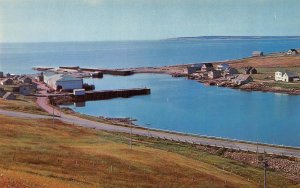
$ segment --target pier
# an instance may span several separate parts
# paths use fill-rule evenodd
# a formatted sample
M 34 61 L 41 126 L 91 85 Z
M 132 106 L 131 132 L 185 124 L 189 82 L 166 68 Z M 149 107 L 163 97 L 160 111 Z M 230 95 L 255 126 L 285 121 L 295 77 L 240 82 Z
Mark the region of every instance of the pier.
M 114 75 L 123 76 L 128 76 L 133 74 L 134 72 L 132 70 L 118 69 L 106 69 L 90 68 L 82 68 L 78 66 L 72 67 L 61 66 L 58 68 L 62 69 L 82 71 L 87 72 L 100 72 L 104 74 Z
M 62 104 L 72 102 L 82 102 L 89 101 L 104 100 L 116 98 L 128 98 L 133 96 L 144 95 L 149 95 L 152 91 L 148 88 L 132 88 L 130 89 L 123 89 L 111 90 L 91 91 L 86 91 L 84 95 L 80 95 L 76 96 L 72 93 L 56 94 L 49 94 L 45 96 L 44 97 L 49 97 L 51 104 Z M 42 95 L 39 95 L 39 97 L 43 97 Z

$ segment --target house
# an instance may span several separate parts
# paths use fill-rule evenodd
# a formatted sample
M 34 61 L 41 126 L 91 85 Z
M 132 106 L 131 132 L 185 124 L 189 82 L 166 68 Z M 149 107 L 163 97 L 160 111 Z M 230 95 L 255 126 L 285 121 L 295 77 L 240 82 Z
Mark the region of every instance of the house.
M 15 100 L 16 98 L 16 97 L 13 93 L 9 92 L 5 93 L 5 95 L 3 97 L 3 99 L 8 100 Z
M 44 74 L 44 82 L 50 87 L 55 90 L 71 90 L 73 91 L 75 89 L 82 89 L 83 84 L 83 80 L 82 78 L 78 78 L 71 75 L 59 74 Z
M 34 94 L 36 91 L 36 89 L 34 85 L 28 84 L 23 84 L 25 85 L 21 85 L 19 88 L 19 92 L 21 95 L 25 95 L 25 96 Z
M 213 64 L 211 63 L 204 63 L 201 68 L 201 71 L 205 71 L 204 72 L 213 70 Z
M 230 67 L 228 64 L 223 63 L 218 65 L 217 66 L 216 70 L 223 71 L 224 71 Z
M 218 78 L 221 77 L 221 71 L 217 70 L 212 70 L 208 72 L 208 77 L 212 79 Z
M 0 72 L 0 78 L 3 78 L 4 77 L 4 73 L 2 72 Z
M 31 84 L 32 83 L 32 79 L 26 76 L 19 78 L 19 81 L 23 82 L 21 83 Z
M 289 55 L 297 55 L 298 53 L 299 52 L 295 49 L 292 49 L 288 50 L 286 54 Z
M 295 72 L 287 70 L 283 71 L 276 71 L 275 74 L 275 81 L 293 82 L 294 81 L 299 80 L 299 75 Z
M 228 68 L 224 71 L 224 76 L 232 75 L 237 74 L 239 73 L 237 69 L 230 67 Z
M 250 66 L 246 67 L 245 66 L 243 73 L 246 74 L 257 74 L 257 70 L 254 68 Z
M 250 75 L 246 75 L 240 74 L 239 76 L 232 80 L 232 82 L 238 85 L 241 85 L 246 84 L 253 81 L 253 79 Z
M 7 78 L 3 80 L 0 82 L 1 85 L 13 85 L 14 83 L 12 79 L 11 78 Z
M 184 69 L 184 73 L 188 74 L 192 74 L 196 72 L 197 71 L 201 70 L 202 65 L 196 64 L 197 65 L 192 65 L 187 67 Z
M 252 57 L 256 57 L 263 56 L 263 52 L 261 51 L 253 51 L 252 53 Z

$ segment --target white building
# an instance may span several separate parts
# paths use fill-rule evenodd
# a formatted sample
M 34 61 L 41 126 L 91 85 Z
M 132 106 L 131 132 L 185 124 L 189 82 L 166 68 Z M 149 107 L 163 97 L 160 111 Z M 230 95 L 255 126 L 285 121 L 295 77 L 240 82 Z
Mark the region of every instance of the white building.
M 229 68 L 231 67 L 227 64 L 223 63 L 218 65 L 217 66 L 216 70 L 223 71 L 224 71 Z
M 285 71 L 276 71 L 275 74 L 275 78 L 274 76 L 275 81 L 293 82 L 294 81 L 299 80 L 299 75 L 297 73 L 287 70 Z
M 44 81 L 47 85 L 55 90 L 71 90 L 73 91 L 75 89 L 82 89 L 83 84 L 83 80 L 82 78 L 78 78 L 70 75 L 58 74 L 51 73 L 48 73 L 44 74 Z

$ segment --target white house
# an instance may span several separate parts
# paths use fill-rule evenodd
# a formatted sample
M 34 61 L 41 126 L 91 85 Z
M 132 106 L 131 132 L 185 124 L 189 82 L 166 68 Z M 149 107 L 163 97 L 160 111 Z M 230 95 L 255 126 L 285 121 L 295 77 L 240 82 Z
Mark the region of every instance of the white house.
M 78 78 L 70 75 L 58 74 L 52 74 L 46 73 L 48 74 L 44 74 L 44 81 L 47 85 L 55 90 L 71 90 L 73 91 L 75 89 L 82 89 L 83 84 L 83 80 L 82 78 Z
M 299 75 L 295 72 L 287 70 L 285 71 L 276 71 L 275 74 L 275 81 L 294 82 L 292 81 L 299 80 Z

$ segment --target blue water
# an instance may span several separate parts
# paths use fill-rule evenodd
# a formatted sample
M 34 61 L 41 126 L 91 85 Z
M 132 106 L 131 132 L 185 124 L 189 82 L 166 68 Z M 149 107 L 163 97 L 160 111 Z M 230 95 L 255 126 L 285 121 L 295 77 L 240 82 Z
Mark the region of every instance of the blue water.
M 54 67 L 63 66 L 74 66 L 78 65 L 83 67 L 108 68 L 152 66 L 157 66 L 178 64 L 233 59 L 246 57 L 251 55 L 252 51 L 257 50 L 261 50 L 266 53 L 282 51 L 286 51 L 291 48 L 300 48 L 300 39 L 268 39 L 252 40 L 248 39 L 244 40 L 219 40 L 215 39 L 205 40 L 199 40 L 151 41 L 110 42 L 74 42 L 52 43 L 0 43 L 0 70 L 13 73 L 22 73 L 30 71 L 30 68 L 34 66 L 50 66 Z
M 207 87 L 194 81 L 178 78 L 173 78 L 167 75 L 140 74 L 126 77 L 105 76 L 102 80 L 92 79 L 85 81 L 95 84 L 97 89 L 113 89 L 137 87 L 149 87 L 152 91 L 151 95 L 134 97 L 127 99 L 121 98 L 103 101 L 87 102 L 84 108 L 72 108 L 76 111 L 97 116 L 122 117 L 130 117 L 138 119 L 138 124 L 161 129 L 244 140 L 287 145 L 300 147 L 300 97 L 279 94 L 256 92 L 247 92 L 225 88 Z M 32 72 L 31 67 L 35 66 L 56 67 L 61 66 L 102 67 L 108 68 L 125 67 L 154 66 L 212 61 L 241 58 L 249 56 L 253 50 L 261 50 L 267 53 L 282 51 L 292 48 L 300 48 L 300 39 L 269 39 L 256 40 L 244 39 L 238 40 L 191 40 L 157 41 L 111 42 L 80 42 L 54 43 L 0 44 L 0 71 L 15 73 L 23 73 Z
M 127 77 L 105 76 L 104 79 L 89 79 L 85 81 L 96 85 L 96 89 L 114 89 L 121 88 L 142 87 L 146 86 L 151 88 L 151 95 L 143 96 L 137 96 L 129 98 L 119 98 L 110 100 L 86 102 L 86 107 L 82 108 L 78 108 L 72 107 L 75 111 L 96 116 L 121 117 L 130 117 L 138 119 L 137 124 L 153 128 L 205 135 L 216 136 L 235 139 L 293 146 L 300 146 L 300 97 L 281 94 L 254 92 L 248 92 L 226 88 L 206 86 L 195 81 L 188 80 L 184 78 L 173 78 L 167 75 L 140 74 Z

